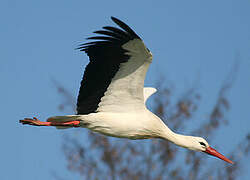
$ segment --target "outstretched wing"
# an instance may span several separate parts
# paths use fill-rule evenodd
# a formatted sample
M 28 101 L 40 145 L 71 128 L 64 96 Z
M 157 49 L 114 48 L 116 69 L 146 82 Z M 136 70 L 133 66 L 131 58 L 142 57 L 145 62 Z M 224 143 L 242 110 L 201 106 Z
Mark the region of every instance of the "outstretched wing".
M 77 102 L 77 114 L 86 114 L 103 111 L 113 112 L 118 111 L 128 111 L 144 107 L 144 100 L 143 93 L 144 79 L 148 68 L 152 60 L 152 55 L 146 47 L 138 35 L 126 24 L 116 18 L 112 17 L 111 18 L 121 29 L 114 27 L 107 26 L 103 27 L 103 30 L 93 32 L 102 35 L 100 36 L 90 37 L 89 40 L 98 40 L 83 44 L 78 48 L 82 51 L 86 52 L 89 57 L 90 62 L 86 67 L 83 78 L 82 80 Z

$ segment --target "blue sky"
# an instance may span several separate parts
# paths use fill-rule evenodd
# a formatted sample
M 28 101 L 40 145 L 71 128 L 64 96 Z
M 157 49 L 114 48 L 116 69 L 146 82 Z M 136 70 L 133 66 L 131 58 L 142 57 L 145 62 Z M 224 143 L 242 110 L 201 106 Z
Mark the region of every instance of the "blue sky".
M 176 93 L 182 92 L 183 88 L 191 87 L 195 80 L 199 79 L 199 89 L 203 96 L 201 107 L 201 116 L 197 117 L 197 121 L 204 120 L 214 102 L 221 84 L 235 62 L 239 61 L 240 65 L 238 75 L 233 87 L 229 94 L 230 100 L 232 104 L 228 119 L 230 124 L 216 134 L 216 143 L 221 151 L 227 153 L 250 131 L 249 111 L 250 93 L 250 0 L 241 0 L 201 1 L 197 0 L 163 1 L 125 1 L 73 1 L 57 0 L 51 1 L 47 0 L 39 1 L 25 0 L 21 1 L 13 0 L 1 0 L 0 5 L 0 19 L 1 23 L 0 34 L 0 81 L 2 85 L 0 96 L 1 127 L 0 134 L 2 145 L 0 149 L 1 161 L 0 166 L 1 170 L 0 179 L 53 179 L 50 171 L 56 171 L 67 179 L 72 179 L 72 174 L 66 171 L 66 162 L 61 151 L 62 134 L 67 133 L 75 133 L 74 129 L 65 131 L 59 131 L 53 128 L 42 128 L 23 126 L 17 123 L 20 118 L 36 116 L 41 119 L 56 115 L 64 115 L 56 107 L 62 101 L 50 79 L 55 79 L 69 89 L 76 98 L 84 67 L 88 61 L 87 56 L 73 49 L 94 31 L 106 25 L 114 25 L 110 19 L 111 15 L 119 18 L 130 25 L 142 38 L 154 55 L 153 63 L 147 75 L 145 85 L 153 87 L 160 75 L 175 83 Z M 250 172 L 246 172 L 240 179 L 246 179 L 250 176 Z M 75 180 L 79 176 L 73 175 Z M 249 168 L 250 163 L 245 162 Z M 223 163 L 221 160 L 215 163 Z

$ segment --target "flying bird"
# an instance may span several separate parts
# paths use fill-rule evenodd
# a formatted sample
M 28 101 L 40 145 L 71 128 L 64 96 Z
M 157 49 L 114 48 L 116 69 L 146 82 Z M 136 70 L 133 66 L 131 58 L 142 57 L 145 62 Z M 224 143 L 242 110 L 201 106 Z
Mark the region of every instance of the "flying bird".
M 90 62 L 86 67 L 81 84 L 77 101 L 77 115 L 55 116 L 48 118 L 46 122 L 41 121 L 36 118 L 26 118 L 20 121 L 20 123 L 38 126 L 54 126 L 58 128 L 83 127 L 102 134 L 119 138 L 138 139 L 159 138 L 167 140 L 177 145 L 191 150 L 203 152 L 217 157 L 229 163 L 234 163 L 218 152 L 209 145 L 206 140 L 201 137 L 189 136 L 178 134 L 169 129 L 167 125 L 157 116 L 147 109 L 145 104 L 147 99 L 156 92 L 156 88 L 144 87 L 144 81 L 146 73 L 152 61 L 152 54 L 138 35 L 126 24 L 115 17 L 110 17 L 119 27 L 104 26 L 102 30 L 95 31 L 97 36 L 86 38 L 91 41 L 80 45 L 79 49 L 87 54 Z

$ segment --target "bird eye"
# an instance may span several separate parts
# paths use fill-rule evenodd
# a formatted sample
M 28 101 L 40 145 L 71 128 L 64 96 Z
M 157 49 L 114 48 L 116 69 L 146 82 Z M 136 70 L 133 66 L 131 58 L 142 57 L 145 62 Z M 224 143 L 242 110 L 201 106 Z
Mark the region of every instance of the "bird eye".
M 200 144 L 201 145 L 206 147 L 205 143 L 201 142 L 199 142 Z

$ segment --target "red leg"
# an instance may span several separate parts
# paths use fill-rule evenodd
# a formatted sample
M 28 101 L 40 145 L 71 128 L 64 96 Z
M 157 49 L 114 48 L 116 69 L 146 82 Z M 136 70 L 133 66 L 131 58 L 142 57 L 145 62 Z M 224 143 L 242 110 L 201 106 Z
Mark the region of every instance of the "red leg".
M 35 117 L 34 116 L 32 120 L 31 118 L 26 118 L 23 120 L 18 121 L 23 124 L 27 124 L 35 126 L 65 126 L 76 127 L 80 127 L 80 121 L 76 120 L 75 121 L 63 122 L 43 122 L 39 120 Z

